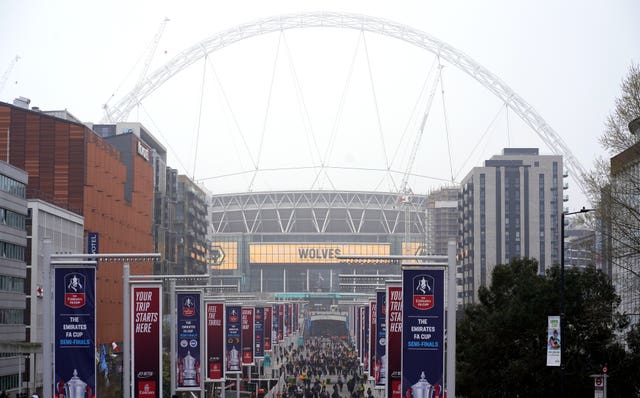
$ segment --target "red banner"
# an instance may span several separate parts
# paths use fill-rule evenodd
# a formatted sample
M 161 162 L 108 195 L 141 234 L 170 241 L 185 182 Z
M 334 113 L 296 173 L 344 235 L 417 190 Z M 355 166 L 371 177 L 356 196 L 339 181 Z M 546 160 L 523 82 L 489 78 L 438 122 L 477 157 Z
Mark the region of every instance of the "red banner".
M 272 349 L 272 307 L 267 305 L 264 309 L 264 351 L 271 351 Z
M 376 324 L 377 320 L 376 313 L 376 301 L 370 301 L 369 306 L 369 340 L 368 349 L 369 365 L 370 377 L 375 377 L 374 371 L 376 367 L 375 368 L 376 354 Z
M 255 346 L 254 337 L 254 307 L 242 307 L 241 312 L 241 346 L 242 348 L 241 352 L 242 357 L 241 361 L 243 365 L 247 366 L 254 365 L 254 350 Z
M 222 380 L 224 377 L 224 349 L 225 345 L 224 328 L 224 304 L 220 302 L 206 302 L 206 342 L 207 364 L 207 380 L 214 381 Z
M 401 374 L 402 330 L 402 286 L 387 286 L 387 290 L 386 294 L 387 300 L 387 306 L 386 311 L 387 315 L 386 326 L 386 375 L 387 377 L 386 398 L 401 398 L 403 394 L 401 390 Z
M 134 398 L 162 398 L 162 366 L 161 313 L 162 289 L 160 285 L 147 285 L 143 286 L 131 286 L 131 297 L 132 307 L 131 312 L 132 320 L 131 324 L 132 342 L 132 366 Z

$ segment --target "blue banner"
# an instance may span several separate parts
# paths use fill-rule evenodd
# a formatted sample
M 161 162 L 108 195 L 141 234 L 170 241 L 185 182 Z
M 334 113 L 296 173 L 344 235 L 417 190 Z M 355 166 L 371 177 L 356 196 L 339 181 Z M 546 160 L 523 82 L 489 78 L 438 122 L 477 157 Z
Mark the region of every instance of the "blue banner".
M 184 390 L 199 390 L 201 386 L 201 324 L 200 320 L 201 294 L 198 292 L 190 292 L 186 293 L 177 293 L 177 357 L 176 364 L 177 368 L 176 381 L 176 388 Z
M 255 350 L 254 348 L 256 358 L 264 358 L 264 354 L 265 350 L 264 345 L 264 340 L 265 311 L 265 307 L 255 307 L 254 331 L 255 335 L 254 337 L 255 345 Z
M 54 398 L 68 397 L 70 393 L 79 398 L 94 398 L 96 394 L 95 315 L 95 268 L 55 268 L 55 304 L 54 321 L 55 337 L 54 348 L 55 352 L 54 367 L 55 372 L 54 387 Z
M 386 291 L 378 291 L 376 294 L 376 334 L 374 364 L 375 364 L 374 373 L 375 382 L 376 386 L 384 386 L 386 383 L 386 358 L 385 354 L 386 346 Z
M 404 268 L 402 278 L 403 290 L 402 305 L 403 310 L 402 351 L 402 391 L 404 396 L 408 398 L 440 397 L 443 393 L 444 375 L 444 269 Z
M 242 369 L 241 364 L 241 306 L 226 306 L 226 365 L 225 369 L 227 374 L 236 373 L 240 373 Z

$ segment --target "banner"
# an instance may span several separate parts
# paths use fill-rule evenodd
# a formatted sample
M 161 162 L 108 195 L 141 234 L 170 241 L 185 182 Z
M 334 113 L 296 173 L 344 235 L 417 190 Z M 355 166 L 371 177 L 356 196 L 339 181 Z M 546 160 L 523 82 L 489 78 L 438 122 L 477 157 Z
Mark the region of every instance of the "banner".
M 240 320 L 241 306 L 226 306 L 226 351 L 225 355 L 226 363 L 225 369 L 227 374 L 234 373 L 241 373 L 240 359 L 241 345 L 241 324 Z
M 255 319 L 254 323 L 255 329 L 254 333 L 255 339 L 255 345 L 254 352 L 256 358 L 264 358 L 265 348 L 264 340 L 265 330 L 265 307 L 255 307 Z
M 95 289 L 95 268 L 91 267 L 84 268 L 56 268 L 54 272 L 55 286 L 54 324 L 55 331 L 54 356 L 54 398 L 65 398 L 65 390 L 72 388 L 80 393 L 84 394 L 83 397 L 94 398 L 96 393 L 95 303 L 96 294 Z
M 368 306 L 369 316 L 369 341 L 368 345 L 369 367 L 369 374 L 371 378 L 375 378 L 374 369 L 375 371 L 376 357 L 375 355 L 376 351 L 376 338 L 377 334 L 376 327 L 377 323 L 376 308 L 376 301 L 370 301 Z
M 431 268 L 405 268 L 402 273 L 403 293 L 402 305 L 403 311 L 402 352 L 402 391 L 406 397 L 441 397 L 443 393 L 442 389 L 444 382 L 444 270 Z
M 376 324 L 375 328 L 376 332 L 375 336 L 374 377 L 376 387 L 380 387 L 383 388 L 386 383 L 386 358 L 385 354 L 386 344 L 386 291 L 378 291 L 376 294 Z
M 242 366 L 250 366 L 254 365 L 254 349 L 255 345 L 254 338 L 254 307 L 241 307 L 241 338 Z
M 356 346 L 358 353 L 358 358 L 362 365 L 363 358 L 362 343 L 363 337 L 362 318 L 363 320 L 362 310 L 362 306 L 356 306 L 355 309 L 356 316 L 355 320 L 356 332 Z
M 285 303 L 284 306 L 284 337 L 288 337 L 291 333 L 291 304 L 289 303 Z
M 273 312 L 272 318 L 273 318 L 272 325 L 273 323 L 273 330 L 272 334 L 275 339 L 275 343 L 279 343 L 283 341 L 282 324 L 283 326 L 283 317 L 281 305 L 277 304 L 272 306 Z
M 219 381 L 224 379 L 224 345 L 225 341 L 224 334 L 224 304 L 220 302 L 205 301 L 206 319 L 206 345 L 207 367 L 207 373 L 206 377 L 208 381 Z
M 264 309 L 264 352 L 268 352 L 272 350 L 272 335 L 273 329 L 272 316 L 273 310 L 271 306 L 265 306 Z
M 548 323 L 547 346 L 547 366 L 561 366 L 561 339 L 560 316 L 548 316 Z
M 162 398 L 162 324 L 161 320 L 162 308 L 162 285 L 131 285 L 131 329 L 132 375 L 134 394 L 134 398 Z
M 201 295 L 198 291 L 197 292 L 177 293 L 177 297 L 176 301 L 177 305 L 177 361 L 176 359 L 177 372 L 176 389 L 185 390 L 199 390 L 201 387 L 201 346 L 200 315 Z
M 345 261 L 338 258 L 341 254 L 362 255 L 374 255 L 383 256 L 391 254 L 391 245 L 388 243 L 368 244 L 362 243 L 338 243 L 334 244 L 324 243 L 284 243 L 280 244 L 266 243 L 249 243 L 249 264 L 322 264 L 322 265 L 343 263 Z
M 368 375 L 369 373 L 369 348 L 370 350 L 369 340 L 370 336 L 369 335 L 369 315 L 370 313 L 369 306 L 361 306 L 362 318 L 362 348 L 363 356 L 362 360 L 363 366 L 363 372 Z
M 386 322 L 387 326 L 386 347 L 385 351 L 386 355 L 386 364 L 382 365 L 386 368 L 387 381 L 386 388 L 386 398 L 401 398 L 403 394 L 401 388 L 401 371 L 402 335 L 402 287 L 397 285 L 390 285 L 386 287 L 387 305 L 387 315 Z
M 298 320 L 299 312 L 299 303 L 293 303 L 292 312 L 292 317 L 293 331 L 298 333 L 299 329 L 299 324 Z

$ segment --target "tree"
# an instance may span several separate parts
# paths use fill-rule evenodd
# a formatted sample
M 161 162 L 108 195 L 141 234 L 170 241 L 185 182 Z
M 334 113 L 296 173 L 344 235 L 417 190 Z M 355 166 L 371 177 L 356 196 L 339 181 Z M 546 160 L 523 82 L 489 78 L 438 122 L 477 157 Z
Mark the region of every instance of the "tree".
M 547 316 L 559 314 L 560 280 L 560 267 L 551 268 L 546 275 L 537 275 L 538 261 L 531 259 L 513 259 L 510 264 L 496 266 L 492 275 L 492 283 L 488 288 L 482 287 L 479 292 L 479 303 L 468 307 L 458 326 L 457 377 L 457 389 L 461 396 L 473 397 L 514 396 L 525 397 L 558 396 L 561 380 L 560 368 L 546 366 Z M 571 269 L 565 273 L 566 301 L 565 327 L 562 331 L 565 359 L 566 397 L 592 395 L 592 381 L 589 376 L 600 372 L 604 363 L 610 368 L 609 397 L 631 397 L 633 389 L 640 386 L 626 366 L 626 352 L 616 341 L 615 334 L 624 324 L 625 318 L 615 313 L 618 298 L 607 276 L 591 267 L 583 271 Z
M 615 107 L 605 122 L 604 131 L 599 140 L 603 148 L 612 156 L 611 160 L 601 158 L 596 161 L 594 169 L 585 178 L 591 200 L 597 208 L 598 224 L 594 226 L 602 238 L 603 244 L 602 256 L 610 269 L 623 303 L 622 310 L 629 314 L 640 314 L 640 308 L 634 307 L 633 302 L 638 303 L 640 279 L 640 134 L 634 135 L 629 130 L 629 123 L 640 116 L 640 66 L 632 64 L 627 75 L 621 85 L 621 93 L 615 102 Z
M 615 100 L 615 107 L 606 120 L 604 133 L 600 136 L 599 141 L 603 148 L 608 151 L 610 155 L 614 155 L 623 151 L 631 147 L 637 142 L 640 137 L 636 137 L 629 131 L 628 126 L 629 122 L 640 116 L 640 65 L 631 64 L 627 77 L 622 81 L 621 88 L 621 96 Z

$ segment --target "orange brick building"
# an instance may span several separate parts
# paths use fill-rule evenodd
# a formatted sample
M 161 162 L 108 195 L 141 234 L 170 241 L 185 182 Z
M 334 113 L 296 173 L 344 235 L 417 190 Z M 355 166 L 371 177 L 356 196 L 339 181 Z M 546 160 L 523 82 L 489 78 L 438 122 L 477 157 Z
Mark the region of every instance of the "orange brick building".
M 65 118 L 0 102 L 0 159 L 26 171 L 29 176 L 27 199 L 42 199 L 83 216 L 85 236 L 90 232 L 97 232 L 99 236 L 99 252 L 104 253 L 151 253 L 154 247 L 152 236 L 153 170 L 145 151 L 145 145 L 133 134 L 120 138 L 120 151 L 66 112 L 55 112 L 56 115 L 68 115 Z M 109 343 L 113 341 L 122 341 L 122 263 L 99 263 L 97 274 L 97 343 Z M 131 263 L 131 274 L 152 274 L 152 263 Z M 128 150 L 122 151 L 122 140 L 128 140 L 125 144 Z

